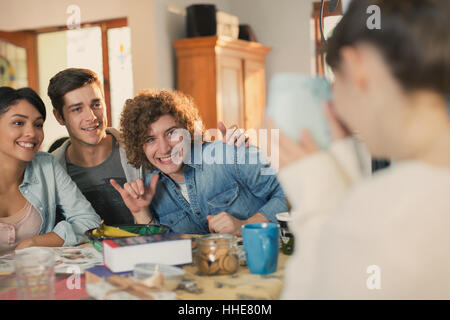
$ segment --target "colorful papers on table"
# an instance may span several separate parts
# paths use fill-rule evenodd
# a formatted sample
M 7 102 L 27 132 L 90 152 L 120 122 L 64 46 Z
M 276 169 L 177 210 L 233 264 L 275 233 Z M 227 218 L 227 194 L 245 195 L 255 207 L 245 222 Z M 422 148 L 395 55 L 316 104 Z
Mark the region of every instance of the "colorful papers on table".
M 41 247 L 50 250 L 55 254 L 55 273 L 79 273 L 84 272 L 85 269 L 97 265 L 102 265 L 103 261 L 102 254 L 100 253 L 92 247 Z M 0 274 L 6 274 L 14 272 L 14 253 L 0 256 Z M 15 251 L 19 253 L 25 252 L 33 248 L 28 248 Z

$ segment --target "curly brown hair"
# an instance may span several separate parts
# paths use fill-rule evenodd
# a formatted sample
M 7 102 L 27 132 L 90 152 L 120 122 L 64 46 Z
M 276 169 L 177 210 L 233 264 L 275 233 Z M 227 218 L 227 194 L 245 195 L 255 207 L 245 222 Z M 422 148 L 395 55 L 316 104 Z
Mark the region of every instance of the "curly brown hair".
M 142 90 L 132 99 L 127 99 L 125 105 L 121 114 L 120 127 L 121 136 L 125 145 L 126 154 L 129 162 L 133 167 L 138 168 L 142 166 L 147 169 L 153 170 L 157 169 L 148 161 L 143 149 L 149 126 L 156 121 L 162 116 L 167 114 L 173 116 L 178 127 L 185 129 L 194 137 L 194 121 L 202 121 L 198 111 L 191 97 L 177 90 L 170 91 L 164 90 Z M 203 123 L 201 126 L 201 134 L 205 131 Z

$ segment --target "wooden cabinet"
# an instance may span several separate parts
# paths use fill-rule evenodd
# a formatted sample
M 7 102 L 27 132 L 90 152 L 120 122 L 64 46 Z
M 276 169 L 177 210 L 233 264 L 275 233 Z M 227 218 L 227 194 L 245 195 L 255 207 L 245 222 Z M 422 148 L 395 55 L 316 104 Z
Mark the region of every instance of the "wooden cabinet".
M 265 57 L 271 49 L 258 43 L 240 40 L 234 40 L 224 37 L 211 36 L 210 37 L 187 38 L 174 41 L 177 63 L 177 89 L 193 97 L 205 125 L 206 129 L 217 128 L 218 121 L 224 121 L 227 126 L 234 124 L 246 129 L 257 129 L 260 125 L 266 102 L 265 67 Z

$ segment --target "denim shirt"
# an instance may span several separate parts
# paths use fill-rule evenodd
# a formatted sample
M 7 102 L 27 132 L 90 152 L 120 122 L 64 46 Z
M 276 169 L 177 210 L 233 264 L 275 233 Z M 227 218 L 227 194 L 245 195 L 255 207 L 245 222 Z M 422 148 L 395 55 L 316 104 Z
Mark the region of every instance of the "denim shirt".
M 67 173 L 51 154 L 43 152 L 38 152 L 32 161 L 27 163 L 23 181 L 19 188 L 22 194 L 35 208 L 41 216 L 42 220 L 42 224 L 40 230 L 40 234 L 54 232 L 64 240 L 64 246 L 73 246 L 88 240 L 84 233 L 87 230 L 98 226 L 100 222 L 100 218 Z M 58 206 L 62 209 L 65 220 L 60 222 L 55 226 L 56 207 Z
M 185 164 L 183 169 L 190 203 L 186 201 L 174 181 L 158 170 L 146 175 L 145 183 L 148 187 L 151 177 L 156 173 L 160 174 L 155 194 L 150 205 L 150 210 L 154 216 L 156 222 L 168 226 L 171 232 L 179 233 L 202 234 L 209 233 L 207 215 L 215 215 L 224 211 L 241 220 L 247 219 L 259 212 L 271 221 L 276 221 L 276 213 L 288 211 L 284 193 L 274 173 L 258 151 L 256 147 L 251 146 L 250 148 L 230 146 L 220 141 L 205 143 L 197 150 L 191 149 L 191 164 Z

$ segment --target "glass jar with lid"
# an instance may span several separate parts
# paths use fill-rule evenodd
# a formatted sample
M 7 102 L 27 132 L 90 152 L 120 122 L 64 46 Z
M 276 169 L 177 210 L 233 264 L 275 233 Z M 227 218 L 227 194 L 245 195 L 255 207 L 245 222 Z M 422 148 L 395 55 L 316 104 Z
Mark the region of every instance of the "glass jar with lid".
M 195 256 L 195 263 L 200 273 L 206 275 L 226 275 L 233 274 L 239 269 L 239 259 L 235 236 L 231 234 L 211 234 L 200 237 L 197 241 L 197 246 Z

